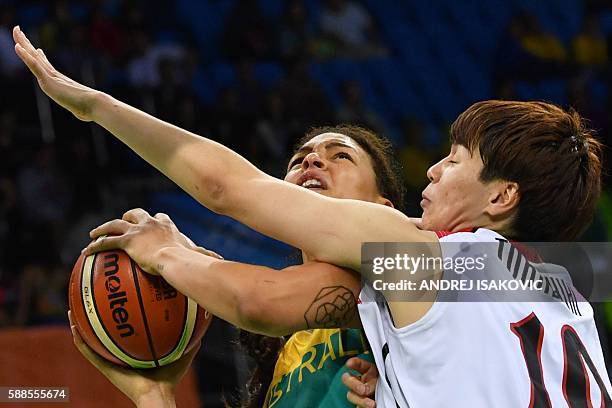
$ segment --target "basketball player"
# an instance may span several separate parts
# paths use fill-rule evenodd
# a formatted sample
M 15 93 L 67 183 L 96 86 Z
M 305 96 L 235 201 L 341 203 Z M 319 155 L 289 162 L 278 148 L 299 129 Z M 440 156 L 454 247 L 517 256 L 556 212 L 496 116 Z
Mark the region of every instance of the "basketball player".
M 434 256 L 456 259 L 457 253 L 445 253 L 444 242 L 497 242 L 508 254 L 508 239 L 523 241 L 565 241 L 575 239 L 591 220 L 601 187 L 601 147 L 577 114 L 546 103 L 491 101 L 476 103 L 460 115 L 451 128 L 452 147 L 448 156 L 427 170 L 431 182 L 423 193 L 422 230 L 400 212 L 389 207 L 361 201 L 332 199 L 266 176 L 229 149 L 166 124 L 98 92 L 75 83 L 55 71 L 41 52 L 36 51 L 16 28 L 17 53 L 37 77 L 45 93 L 83 120 L 95 120 L 214 211 L 230 216 L 267 235 L 302 249 L 315 260 L 359 270 L 362 242 L 403 242 L 426 243 Z M 487 302 L 455 303 L 436 302 L 436 290 L 425 291 L 419 302 L 378 302 L 372 288 L 367 286 L 361 291 L 359 311 L 382 380 L 377 382 L 376 399 L 380 406 L 498 407 L 587 405 L 612 406 L 610 384 L 589 303 L 581 299 L 575 309 L 553 300 L 542 290 L 540 302 Z M 89 252 L 119 246 L 148 272 L 161 274 L 178 290 L 188 278 L 183 271 L 187 261 L 193 271 L 213 270 L 223 261 L 188 251 L 169 234 L 168 222 L 151 217 L 141 211 L 133 211 L 123 220 L 115 220 L 96 230 L 94 235 L 120 231 L 121 235 L 100 240 L 90 246 Z M 488 270 L 511 277 L 510 265 L 490 255 Z M 569 282 L 567 290 L 580 300 Z M 438 279 L 448 271 L 438 270 Z M 408 253 L 416 259 L 420 253 Z
M 211 277 L 203 276 L 188 285 L 195 285 L 200 295 L 208 293 L 217 280 L 214 296 L 199 296 L 194 300 L 214 314 L 240 327 L 253 331 L 277 336 L 318 327 L 360 327 L 355 301 L 360 289 L 360 282 L 353 274 L 327 264 L 308 262 L 308 254 L 303 253 L 305 264 L 285 269 L 282 273 L 267 268 L 224 261 Z M 271 385 L 256 406 L 312 406 L 329 407 L 352 406 L 347 399 L 343 380 L 351 387 L 350 402 L 364 406 L 373 406 L 373 400 L 364 397 L 373 394 L 376 375 L 375 368 L 367 361 L 371 359 L 359 330 L 317 329 L 294 333 L 284 345 L 275 368 Z M 312 129 L 298 144 L 298 148 L 289 163 L 285 180 L 331 197 L 347 197 L 390 205 L 393 200 L 400 209 L 403 205 L 403 189 L 390 156 L 390 144 L 371 132 L 357 126 L 338 126 Z M 116 378 L 123 370 L 104 363 L 77 338 L 77 347 L 109 378 Z M 364 374 L 359 382 L 353 377 L 341 377 L 347 370 L 342 367 L 346 363 Z M 127 377 L 123 375 L 117 386 L 122 390 L 142 387 L 126 385 Z M 161 214 L 156 217 L 169 223 L 178 240 L 180 233 L 167 217 Z M 146 380 L 132 376 L 130 380 L 139 383 Z M 168 382 L 173 384 L 177 382 L 171 377 Z M 330 305 L 332 311 L 324 312 Z M 174 376 L 180 372 L 170 371 Z M 322 180 L 316 185 L 313 180 Z M 360 359 L 349 359 L 357 355 Z

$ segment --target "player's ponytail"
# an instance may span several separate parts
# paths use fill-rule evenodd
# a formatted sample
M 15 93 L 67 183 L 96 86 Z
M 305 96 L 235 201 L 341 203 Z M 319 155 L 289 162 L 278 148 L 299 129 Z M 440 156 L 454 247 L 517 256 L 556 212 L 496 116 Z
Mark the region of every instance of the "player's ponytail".
M 284 339 L 277 337 L 270 337 L 252 333 L 245 330 L 240 330 L 238 341 L 240 347 L 254 360 L 256 365 L 252 372 L 250 377 L 241 393 L 239 406 L 242 408 L 258 408 L 263 406 L 265 401 L 267 389 L 271 382 L 278 355 L 284 344 Z

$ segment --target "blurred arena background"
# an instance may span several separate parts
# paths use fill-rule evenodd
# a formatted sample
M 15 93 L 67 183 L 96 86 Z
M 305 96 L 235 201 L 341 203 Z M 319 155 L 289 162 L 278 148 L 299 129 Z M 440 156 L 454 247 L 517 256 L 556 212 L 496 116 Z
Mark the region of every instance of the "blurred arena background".
M 347 122 L 368 125 L 391 138 L 404 167 L 410 216 L 419 216 L 420 190 L 427 184 L 426 167 L 446 151 L 450 122 L 473 102 L 486 99 L 545 100 L 576 109 L 591 122 L 605 144 L 610 145 L 612 118 L 612 2 L 605 0 L 293 0 L 199 0 L 155 1 L 122 0 L 70 1 L 0 0 L 0 253 L 0 386 L 57 386 L 71 384 L 74 400 L 92 398 L 84 384 L 105 384 L 72 347 L 66 317 L 69 272 L 91 228 L 135 206 L 168 213 L 183 232 L 199 244 L 220 253 L 228 259 L 280 267 L 292 262 L 292 249 L 204 209 L 97 126 L 78 121 L 44 97 L 14 52 L 10 30 L 16 23 L 41 47 L 60 71 L 172 123 L 227 144 L 270 173 L 282 177 L 293 142 L 313 125 Z M 218 319 L 209 331 L 195 365 L 197 383 L 190 386 L 200 404 L 210 407 L 221 406 L 221 394 L 231 398 L 246 381 L 250 359 L 234 347 L 235 330 Z M 597 217 L 582 241 L 609 241 L 612 231 L 612 199 L 607 181 Z M 602 303 L 596 306 L 604 351 L 612 328 L 612 307 Z M 82 385 L 73 382 L 85 372 Z M 44 371 L 56 373 L 45 381 Z M 101 406 L 106 395 L 95 396 Z

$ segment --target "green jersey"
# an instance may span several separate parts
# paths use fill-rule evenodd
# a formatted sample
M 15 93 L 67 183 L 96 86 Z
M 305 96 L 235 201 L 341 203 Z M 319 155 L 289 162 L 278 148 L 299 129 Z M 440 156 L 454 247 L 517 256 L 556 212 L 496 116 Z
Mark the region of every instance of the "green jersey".
M 356 329 L 316 329 L 296 333 L 287 341 L 279 355 L 275 368 L 272 381 L 268 390 L 264 407 L 282 408 L 287 407 L 295 408 L 318 407 L 352 407 L 346 397 L 348 389 L 342 382 L 341 377 L 343 373 L 348 371 L 345 364 L 349 358 L 357 356 L 372 362 L 372 356 L 368 349 L 366 341 L 361 331 Z

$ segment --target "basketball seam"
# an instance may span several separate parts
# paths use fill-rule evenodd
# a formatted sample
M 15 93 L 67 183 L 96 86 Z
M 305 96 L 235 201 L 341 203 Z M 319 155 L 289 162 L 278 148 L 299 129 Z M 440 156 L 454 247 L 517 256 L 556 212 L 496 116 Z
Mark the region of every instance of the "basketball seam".
M 165 358 L 175 352 L 178 346 L 179 347 L 180 346 L 182 337 L 183 337 L 183 330 L 181 330 L 177 339 L 177 340 L 167 353 L 159 357 L 159 359 Z M 189 313 L 189 306 L 188 297 L 184 295 L 185 303 L 184 314 L 183 321 L 181 327 L 182 328 L 184 328 L 187 323 L 187 321 Z
M 132 269 L 133 276 L 137 297 L 143 320 L 145 331 L 150 348 L 155 365 L 159 368 L 159 363 L 151 334 L 148 323 L 147 316 L 145 311 L 139 284 L 136 266 L 136 264 L 130 257 L 130 262 Z

